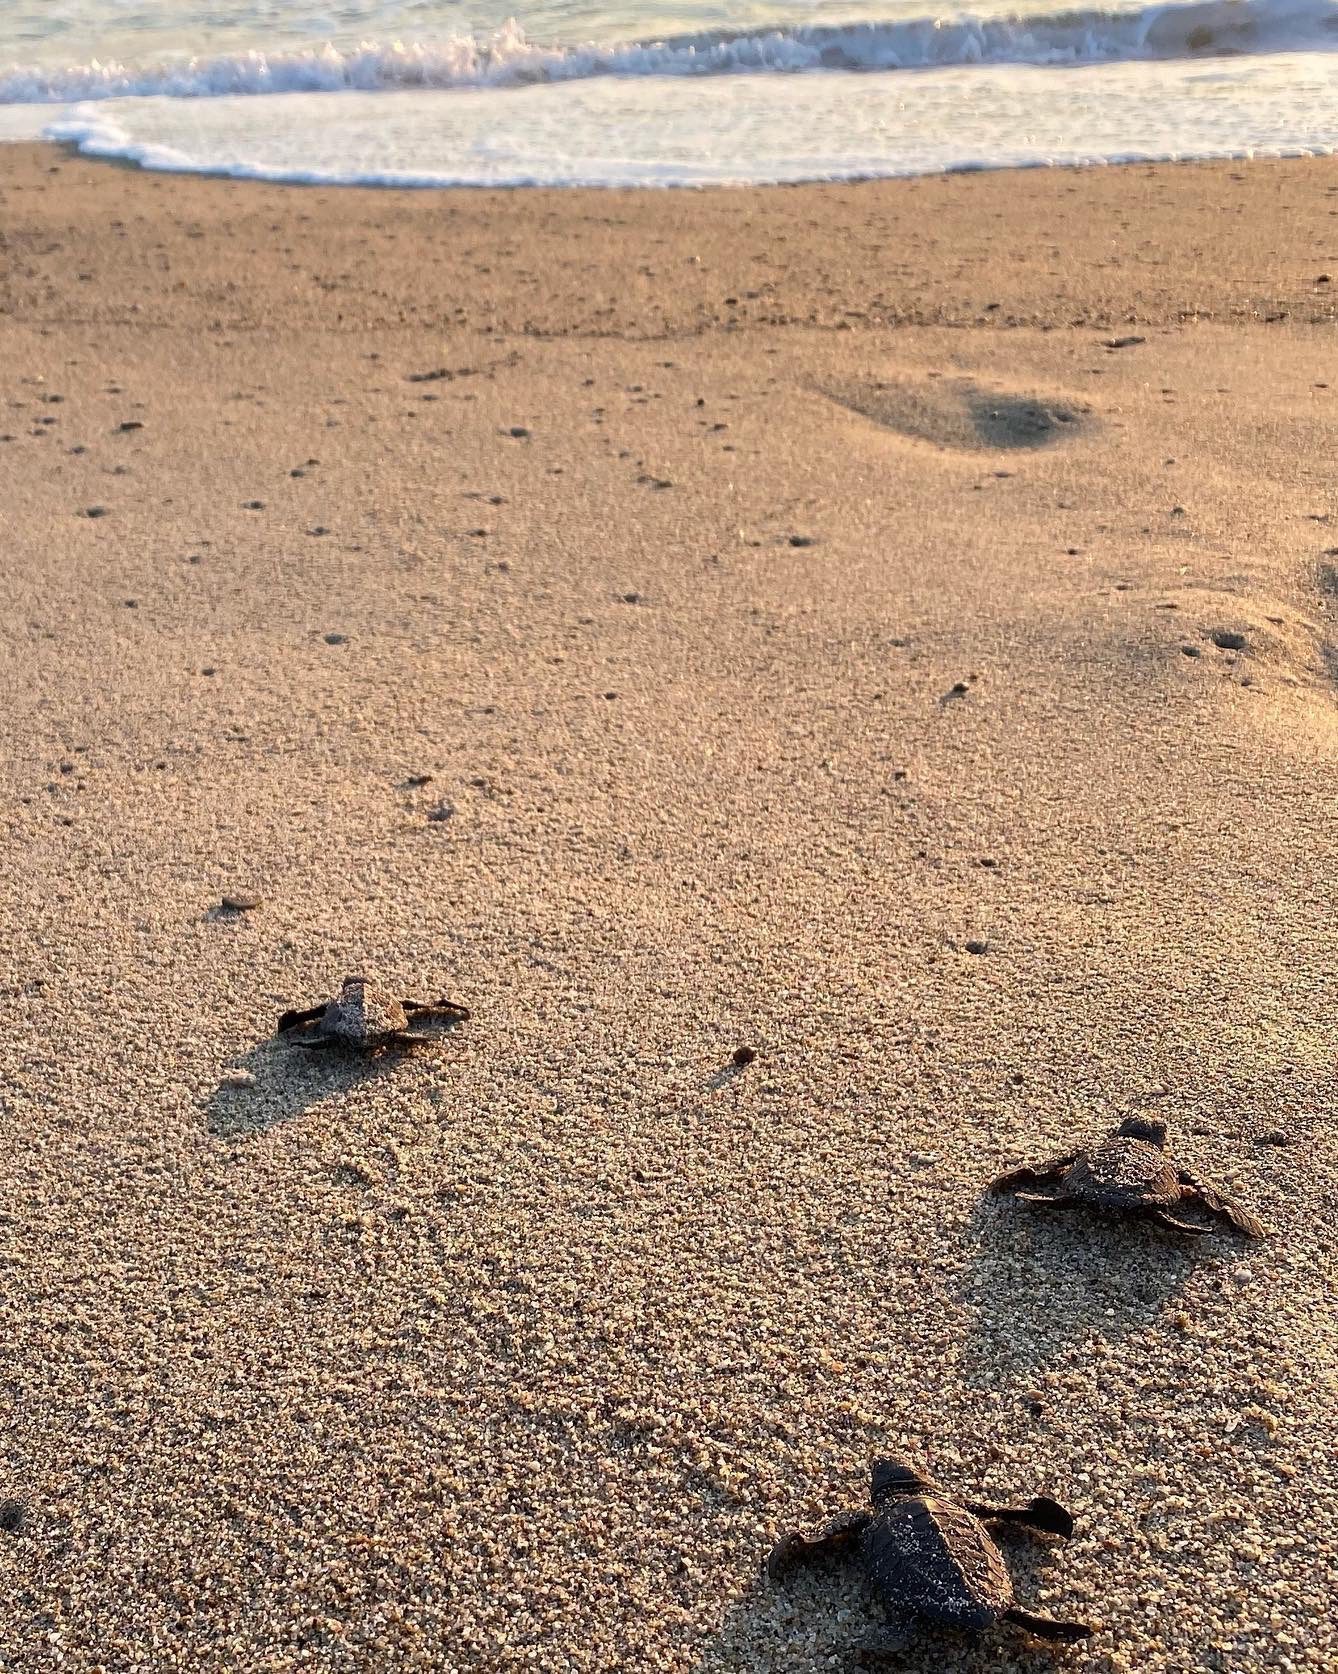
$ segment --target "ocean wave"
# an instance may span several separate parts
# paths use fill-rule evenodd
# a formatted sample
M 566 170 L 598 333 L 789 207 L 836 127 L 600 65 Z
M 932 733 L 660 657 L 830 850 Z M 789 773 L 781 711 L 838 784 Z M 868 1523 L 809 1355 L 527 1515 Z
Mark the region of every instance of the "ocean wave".
M 42 104 L 142 96 L 186 98 L 354 90 L 362 92 L 519 86 L 609 76 L 686 76 L 819 70 L 867 71 L 998 64 L 1065 65 L 1338 48 L 1338 5 L 1334 0 L 1190 0 L 1129 10 L 1079 10 L 1058 14 L 920 19 L 696 34 L 611 45 L 562 46 L 533 43 L 514 21 L 489 37 L 455 36 L 436 43 L 366 43 L 355 48 L 225 54 L 138 65 L 92 62 L 56 68 L 12 66 L 0 70 L 0 104 Z

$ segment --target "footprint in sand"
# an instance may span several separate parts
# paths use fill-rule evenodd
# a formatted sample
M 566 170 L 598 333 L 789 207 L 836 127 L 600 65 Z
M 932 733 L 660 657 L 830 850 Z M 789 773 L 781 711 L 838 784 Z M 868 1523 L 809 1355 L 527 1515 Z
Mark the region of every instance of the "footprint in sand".
M 971 452 L 1038 449 L 1076 435 L 1091 424 L 1091 406 L 1083 402 L 987 387 L 969 379 L 933 380 L 909 377 L 886 380 L 862 380 L 818 387 L 820 395 L 885 430 L 944 449 Z

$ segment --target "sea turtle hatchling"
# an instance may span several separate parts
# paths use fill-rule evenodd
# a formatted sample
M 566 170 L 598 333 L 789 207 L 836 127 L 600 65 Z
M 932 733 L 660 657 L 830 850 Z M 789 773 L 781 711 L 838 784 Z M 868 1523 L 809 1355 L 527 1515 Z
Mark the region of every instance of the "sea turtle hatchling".
M 1199 1235 L 1210 1229 L 1179 1218 L 1170 1211 L 1181 1203 L 1193 1203 L 1225 1220 L 1236 1230 L 1254 1239 L 1266 1236 L 1265 1228 L 1256 1216 L 1177 1163 L 1167 1150 L 1167 1125 L 1157 1117 L 1131 1116 L 1098 1143 L 1036 1164 L 1017 1167 L 997 1177 L 988 1188 L 995 1194 L 1011 1192 L 1029 1202 L 1056 1204 L 1071 1202 L 1145 1216 L 1177 1232 Z M 1049 1193 L 1020 1189 L 1054 1182 L 1058 1189 Z
M 469 1020 L 469 1009 L 446 998 L 425 1002 L 397 998 L 387 990 L 363 976 L 346 976 L 338 998 L 307 1009 L 286 1011 L 279 1019 L 276 1032 L 307 1048 L 342 1048 L 368 1055 L 392 1048 L 407 1048 L 431 1042 L 432 1036 L 417 1031 L 411 1026 L 420 1019 L 435 1017 L 460 1021 Z
M 1094 1630 L 1087 1624 L 1035 1615 L 1016 1604 L 1011 1574 L 985 1523 L 1006 1523 L 1062 1537 L 1073 1533 L 1073 1517 L 1054 1500 L 1040 1496 L 1019 1507 L 990 1505 L 957 1500 L 905 1460 L 890 1457 L 873 1465 L 871 1476 L 872 1511 L 845 1512 L 814 1534 L 788 1534 L 770 1553 L 766 1569 L 773 1581 L 780 1580 L 797 1559 L 828 1553 L 855 1553 L 877 1595 L 893 1618 L 916 1618 L 961 1632 L 977 1635 L 1001 1619 L 1039 1638 L 1069 1644 L 1088 1638 Z M 860 1650 L 866 1658 L 902 1650 L 911 1630 L 897 1622 L 865 1642 Z

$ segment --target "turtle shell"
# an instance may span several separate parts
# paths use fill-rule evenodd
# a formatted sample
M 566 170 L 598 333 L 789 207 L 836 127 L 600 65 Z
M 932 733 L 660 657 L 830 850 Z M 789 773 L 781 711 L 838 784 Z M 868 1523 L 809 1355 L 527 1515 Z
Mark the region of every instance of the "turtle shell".
M 900 1499 L 878 1509 L 863 1536 L 861 1546 L 864 1566 L 873 1585 L 889 1604 L 962 1632 L 977 1632 L 989 1626 L 1014 1603 L 1013 1584 L 1002 1555 L 983 1523 L 962 1507 L 931 1495 Z
M 345 979 L 339 998 L 327 1004 L 321 1023 L 323 1033 L 354 1043 L 368 1043 L 405 1029 L 408 1024 L 408 1017 L 400 1001 L 375 985 L 358 978 Z
M 1180 1191 L 1175 1167 L 1162 1150 L 1142 1140 L 1116 1134 L 1079 1155 L 1063 1180 L 1066 1195 L 1093 1204 L 1117 1208 L 1150 1205 L 1173 1205 L 1179 1201 Z

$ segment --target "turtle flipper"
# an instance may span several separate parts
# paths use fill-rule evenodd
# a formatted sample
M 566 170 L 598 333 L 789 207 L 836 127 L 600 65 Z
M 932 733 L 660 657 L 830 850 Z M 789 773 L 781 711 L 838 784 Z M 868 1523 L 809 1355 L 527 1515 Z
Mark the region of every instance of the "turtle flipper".
M 1007 1192 L 1017 1191 L 1020 1187 L 1058 1180 L 1076 1161 L 1077 1152 L 1051 1158 L 1035 1165 L 1023 1165 L 999 1175 L 991 1181 L 988 1190 L 991 1194 L 997 1195 Z
M 315 1020 L 324 1014 L 326 1007 L 324 1003 L 304 1009 L 296 1009 L 285 1011 L 278 1020 L 275 1032 L 281 1034 L 294 1028 Z
M 1013 1195 L 1020 1201 L 1054 1206 L 1069 1201 L 1061 1194 L 1052 1194 L 1023 1191 L 1014 1191 Z
M 1203 1208 L 1226 1219 L 1232 1227 L 1251 1238 L 1261 1239 L 1268 1235 L 1265 1226 L 1253 1213 L 1221 1193 L 1190 1171 L 1181 1168 L 1177 1173 L 1182 1190 L 1182 1195 L 1201 1204 Z
M 1163 1208 L 1153 1207 L 1147 1210 L 1149 1218 L 1166 1228 L 1180 1233 L 1196 1236 L 1205 1236 L 1210 1229 L 1180 1219 Z
M 1044 1496 L 1037 1496 L 1021 1507 L 1001 1507 L 968 1503 L 966 1509 L 982 1521 L 1007 1523 L 1066 1538 L 1072 1535 L 1074 1528 L 1074 1519 L 1068 1511 L 1054 1500 Z
M 849 1547 L 868 1527 L 872 1520 L 870 1513 L 853 1511 L 841 1514 L 813 1534 L 791 1533 L 782 1537 L 773 1548 L 767 1559 L 766 1567 L 769 1578 L 774 1582 L 780 1581 L 795 1561 L 841 1552 Z
M 404 998 L 401 1003 L 406 1012 L 412 1014 L 437 1014 L 460 1021 L 468 1021 L 472 1015 L 466 1006 L 445 998 L 423 1002 Z
M 1058 1620 L 1034 1614 L 1014 1605 L 1004 1613 L 1004 1619 L 1039 1638 L 1062 1643 L 1076 1643 L 1091 1637 L 1095 1629 L 1084 1623 Z
M 295 1037 L 294 1044 L 308 1050 L 331 1049 L 348 1044 L 338 1037 L 332 1035 L 313 1034 Z

